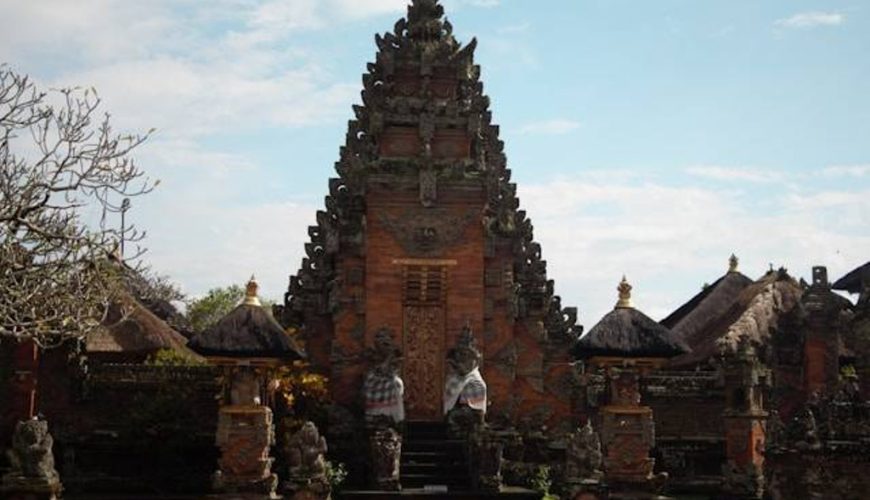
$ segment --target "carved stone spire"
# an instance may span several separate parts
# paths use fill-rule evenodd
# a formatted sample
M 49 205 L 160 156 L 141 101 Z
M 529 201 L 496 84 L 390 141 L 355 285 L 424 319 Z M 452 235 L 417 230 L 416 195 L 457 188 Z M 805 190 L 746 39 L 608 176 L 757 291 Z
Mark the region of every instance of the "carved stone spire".
M 729 267 L 728 272 L 730 273 L 734 273 L 738 272 L 739 259 L 736 255 L 732 253 L 729 259 Z
M 617 288 L 619 293 L 619 297 L 618 301 L 615 306 L 615 308 L 633 308 L 631 301 L 631 291 L 633 287 L 629 283 L 624 275 Z
M 246 286 L 246 295 L 243 302 L 246 305 L 262 306 L 262 305 L 258 297 L 258 288 L 259 286 L 254 275 L 252 275 Z
M 441 19 L 444 15 L 444 8 L 439 4 L 438 0 L 413 0 L 411 5 L 408 6 L 408 33 L 411 39 L 416 39 L 427 40 L 440 39 L 444 33 L 444 24 Z

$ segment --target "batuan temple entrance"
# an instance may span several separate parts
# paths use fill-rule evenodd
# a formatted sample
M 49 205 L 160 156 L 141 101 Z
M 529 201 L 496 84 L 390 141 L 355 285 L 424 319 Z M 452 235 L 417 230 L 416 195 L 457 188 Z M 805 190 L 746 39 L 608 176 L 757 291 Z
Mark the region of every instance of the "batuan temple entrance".
M 390 32 L 376 36 L 377 53 L 363 76 L 362 104 L 355 106 L 322 210 L 317 212 L 301 266 L 290 282 L 280 314 L 283 324 L 296 327 L 306 346 L 312 369 L 328 377 L 331 402 L 325 431 L 331 455 L 358 471 L 371 470 L 374 463 L 392 464 L 389 453 L 366 461 L 359 449 L 395 450 L 397 437 L 384 433 L 371 437 L 381 443 L 376 447 L 359 439 L 372 411 L 409 422 L 407 440 L 402 447 L 407 474 L 423 465 L 405 460 L 412 453 L 416 430 L 421 440 L 436 442 L 432 450 L 416 450 L 422 454 L 441 453 L 456 465 L 438 433 L 450 423 L 444 412 L 459 403 L 504 428 L 528 421 L 542 427 L 568 429 L 572 422 L 570 395 L 573 377 L 570 348 L 580 334 L 575 308 L 563 307 L 547 272 L 540 245 L 535 241 L 531 221 L 520 205 L 499 134 L 474 59 L 475 39 L 464 45 L 456 40 L 437 0 L 414 0 Z M 430 477 L 419 485 L 445 485 Z

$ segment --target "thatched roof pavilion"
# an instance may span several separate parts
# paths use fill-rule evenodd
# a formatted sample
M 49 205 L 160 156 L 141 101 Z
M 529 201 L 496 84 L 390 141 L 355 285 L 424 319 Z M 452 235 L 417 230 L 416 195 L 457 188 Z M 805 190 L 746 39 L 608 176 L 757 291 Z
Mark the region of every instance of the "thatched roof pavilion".
M 770 271 L 757 281 L 745 287 L 731 303 L 721 303 L 722 309 L 716 313 L 711 313 L 717 317 L 708 322 L 704 327 L 693 332 L 685 341 L 691 349 L 690 353 L 674 358 L 669 363 L 671 367 L 687 368 L 704 365 L 712 358 L 720 353 L 720 349 L 735 350 L 740 340 L 744 337 L 756 346 L 768 344 L 772 332 L 776 329 L 780 322 L 799 302 L 803 293 L 802 286 L 783 269 Z
M 753 283 L 752 279 L 741 273 L 738 269 L 739 260 L 733 253 L 729 259 L 729 267 L 727 273 L 705 288 L 661 321 L 661 324 L 669 328 L 690 346 L 698 343 L 701 338 L 722 319 L 723 315 L 729 311 L 740 295 L 742 291 Z
M 85 339 L 86 350 L 91 357 L 106 362 L 140 362 L 160 350 L 168 349 L 198 360 L 200 356 L 187 347 L 187 339 L 154 314 L 130 294 L 126 294 L 110 306 L 103 325 Z
M 619 299 L 614 310 L 605 315 L 591 330 L 576 343 L 572 351 L 577 358 L 605 357 L 626 358 L 668 358 L 688 352 L 690 348 L 669 329 L 650 318 L 642 312 L 632 306 L 630 298 L 631 286 L 624 277 L 618 287 Z
M 253 276 L 247 285 L 246 298 L 229 313 L 216 323 L 191 339 L 189 346 L 197 352 L 209 358 L 255 358 L 289 360 L 304 359 L 306 355 L 280 325 L 262 306 L 257 296 L 258 285 Z

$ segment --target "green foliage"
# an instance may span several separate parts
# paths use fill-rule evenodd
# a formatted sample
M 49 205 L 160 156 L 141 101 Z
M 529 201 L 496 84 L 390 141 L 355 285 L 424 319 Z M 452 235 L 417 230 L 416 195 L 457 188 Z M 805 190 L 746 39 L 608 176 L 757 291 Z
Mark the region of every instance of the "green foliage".
M 326 477 L 333 491 L 338 490 L 346 478 L 348 473 L 343 463 L 339 462 L 334 462 L 327 460 L 325 464 L 325 471 Z
M 550 489 L 552 486 L 552 480 L 550 476 L 550 468 L 546 465 L 540 465 L 537 469 L 532 481 L 532 488 L 542 494 L 542 500 L 558 500 L 558 497 L 550 493 Z
M 188 354 L 170 349 L 160 349 L 146 360 L 146 365 L 159 366 L 202 366 L 206 364 L 206 362 L 200 359 L 194 357 Z
M 233 309 L 242 299 L 245 293 L 244 289 L 238 285 L 233 285 L 226 287 L 220 287 L 212 289 L 203 297 L 189 301 L 187 305 L 187 317 L 192 327 L 195 332 L 200 332 L 214 324 Z

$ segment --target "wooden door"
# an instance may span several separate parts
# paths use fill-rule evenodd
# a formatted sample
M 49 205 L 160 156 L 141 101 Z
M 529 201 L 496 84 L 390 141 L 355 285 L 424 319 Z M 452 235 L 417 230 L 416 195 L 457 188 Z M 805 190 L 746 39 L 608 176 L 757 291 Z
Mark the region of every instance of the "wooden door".
M 412 420 L 436 421 L 442 419 L 442 398 L 444 379 L 445 300 L 446 268 L 442 266 L 412 265 L 404 267 L 403 319 L 403 378 L 405 386 L 405 404 L 407 419 Z

